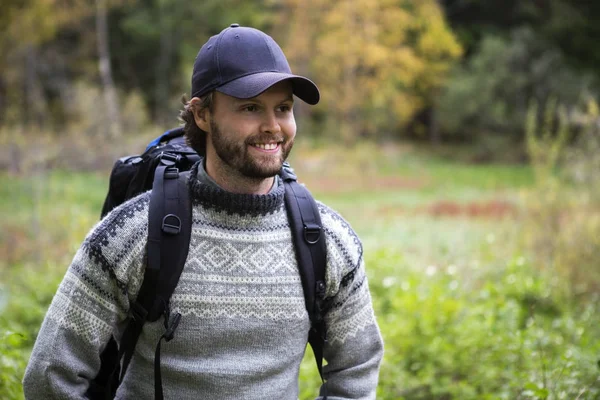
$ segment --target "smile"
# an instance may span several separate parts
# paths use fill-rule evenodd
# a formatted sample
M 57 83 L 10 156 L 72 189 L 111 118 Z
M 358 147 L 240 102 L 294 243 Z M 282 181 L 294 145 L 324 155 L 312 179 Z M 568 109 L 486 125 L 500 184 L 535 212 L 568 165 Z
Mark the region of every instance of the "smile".
M 279 143 L 253 143 L 252 146 L 260 149 L 269 151 L 274 150 L 275 150 L 279 147 Z

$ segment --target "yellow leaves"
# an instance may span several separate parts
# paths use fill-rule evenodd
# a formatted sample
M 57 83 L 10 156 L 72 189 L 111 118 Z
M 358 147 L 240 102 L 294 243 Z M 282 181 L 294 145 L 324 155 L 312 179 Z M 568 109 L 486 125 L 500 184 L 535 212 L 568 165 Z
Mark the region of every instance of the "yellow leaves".
M 18 9 L 13 9 L 6 30 L 9 37 L 17 40 L 19 44 L 35 45 L 39 45 L 54 37 L 59 28 L 67 24 L 77 22 L 83 17 L 89 15 L 94 12 L 95 8 L 83 0 L 28 0 L 26 4 Z
M 48 1 L 41 0 L 39 3 L 29 7 L 23 8 L 18 11 L 13 13 L 13 16 L 8 26 L 7 32 L 12 38 L 25 39 L 30 43 L 36 44 L 46 38 L 53 36 L 56 30 L 55 22 L 47 16 L 52 10 L 51 4 L 48 4 Z
M 352 120 L 351 128 L 362 133 L 374 133 L 383 129 L 392 129 L 406 123 L 427 101 L 428 93 L 434 91 L 440 86 L 449 67 L 461 54 L 460 46 L 445 22 L 442 12 L 436 0 L 341 0 L 333 2 L 322 0 L 288 1 L 285 2 L 290 17 L 284 22 L 294 30 L 283 47 L 287 54 L 291 54 L 292 69 L 296 68 L 295 62 L 302 59 L 302 73 L 310 73 L 321 89 L 323 106 L 338 120 Z M 309 57 L 298 57 L 300 50 L 309 52 Z M 378 115 L 378 121 L 366 121 L 370 115 Z
M 597 101 L 593 98 L 590 98 L 587 103 L 587 112 L 590 117 L 595 118 L 597 119 L 600 114 L 600 108 Z

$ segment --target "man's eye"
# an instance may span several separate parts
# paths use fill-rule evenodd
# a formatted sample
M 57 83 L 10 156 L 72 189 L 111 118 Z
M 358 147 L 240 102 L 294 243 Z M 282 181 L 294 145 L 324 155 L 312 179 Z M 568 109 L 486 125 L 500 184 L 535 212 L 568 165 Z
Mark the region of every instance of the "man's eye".
M 292 108 L 291 106 L 287 105 L 282 105 L 279 107 L 279 111 L 282 112 L 287 112 L 291 110 Z
M 247 105 L 243 107 L 244 112 L 245 111 L 254 112 L 258 110 L 257 106 L 255 105 Z

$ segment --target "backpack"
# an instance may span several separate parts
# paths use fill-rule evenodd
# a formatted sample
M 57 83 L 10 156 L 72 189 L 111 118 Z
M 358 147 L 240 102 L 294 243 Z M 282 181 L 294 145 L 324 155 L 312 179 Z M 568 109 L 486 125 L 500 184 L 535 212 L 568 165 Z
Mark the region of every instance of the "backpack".
M 167 343 L 173 338 L 181 317 L 179 313 L 172 315 L 169 309 L 169 300 L 177 284 L 187 257 L 191 233 L 191 205 L 187 184 L 190 168 L 202 158 L 185 143 L 183 128 L 179 127 L 168 131 L 150 143 L 143 154 L 121 158 L 114 164 L 109 181 L 109 189 L 101 213 L 102 218 L 115 207 L 136 195 L 151 189 L 148 224 L 147 267 L 137 299 L 131 307 L 130 316 L 119 347 L 112 337 L 101 355 L 101 367 L 86 393 L 91 400 L 114 399 L 117 387 L 124 377 L 145 321 L 154 322 L 164 316 L 165 332 L 156 346 L 154 372 L 155 399 L 163 399 L 160 365 L 160 349 L 163 338 Z M 297 176 L 286 161 L 279 174 L 285 185 L 285 203 L 305 298 L 305 303 L 311 324 L 307 339 L 313 350 L 323 385 L 321 395 L 326 399 L 326 387 L 322 369 L 323 347 L 326 340 L 326 329 L 323 317 L 325 298 L 325 274 L 326 256 L 325 239 L 316 202 L 306 188 L 297 182 Z

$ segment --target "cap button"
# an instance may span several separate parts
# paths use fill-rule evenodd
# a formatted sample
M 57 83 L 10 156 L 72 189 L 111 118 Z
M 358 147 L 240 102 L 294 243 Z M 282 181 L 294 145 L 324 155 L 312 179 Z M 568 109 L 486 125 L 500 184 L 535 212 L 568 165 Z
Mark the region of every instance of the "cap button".
M 238 23 L 234 23 L 229 26 L 232 28 L 236 28 L 240 26 Z

